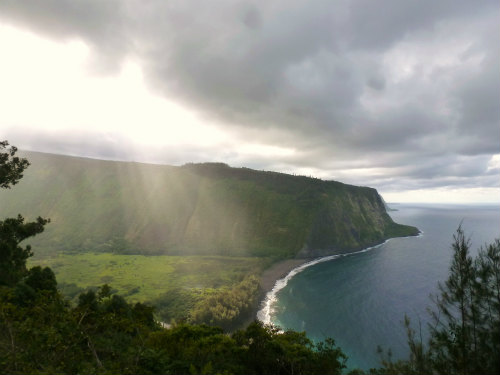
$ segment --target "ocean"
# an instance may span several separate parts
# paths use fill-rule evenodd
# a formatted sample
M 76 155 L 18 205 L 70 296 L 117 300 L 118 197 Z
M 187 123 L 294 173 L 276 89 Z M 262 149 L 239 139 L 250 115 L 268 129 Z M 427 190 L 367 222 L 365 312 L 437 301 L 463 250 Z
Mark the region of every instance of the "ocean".
M 420 323 L 424 340 L 427 336 L 427 324 L 430 320 L 427 309 L 434 307 L 429 295 L 437 292 L 437 284 L 446 280 L 452 255 L 451 244 L 453 235 L 460 224 L 471 239 L 472 255 L 476 254 L 479 247 L 500 237 L 500 205 L 481 205 L 392 204 L 391 208 L 398 209 L 389 213 L 396 222 L 416 226 L 423 232 L 420 236 L 392 239 L 376 247 L 352 254 L 324 259 L 312 265 L 296 269 L 284 280 L 280 280 L 272 293 L 267 308 L 259 312 L 259 319 L 270 321 L 284 329 L 304 330 L 313 341 L 320 341 L 331 336 L 348 356 L 348 368 L 360 368 L 366 370 L 380 365 L 380 356 L 377 352 L 377 345 L 392 352 L 392 359 L 405 359 L 408 354 L 406 333 L 402 323 L 405 314 L 409 316 L 418 332 Z

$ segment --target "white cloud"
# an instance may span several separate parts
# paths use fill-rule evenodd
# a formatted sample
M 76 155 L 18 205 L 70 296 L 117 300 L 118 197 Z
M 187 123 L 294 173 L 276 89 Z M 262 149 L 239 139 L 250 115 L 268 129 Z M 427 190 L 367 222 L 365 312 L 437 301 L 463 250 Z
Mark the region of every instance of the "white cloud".
M 479 203 L 498 203 L 499 199 L 500 189 L 496 188 L 469 188 L 465 189 L 455 188 L 430 188 L 426 189 L 411 190 L 396 192 L 389 192 L 379 191 L 386 202 L 403 203 L 403 202 L 420 203 L 468 203 L 472 202 Z
M 219 130 L 212 124 L 198 117 L 196 113 L 164 98 L 152 94 L 145 85 L 140 65 L 132 61 L 125 61 L 120 71 L 110 76 L 98 76 L 89 74 L 87 67 L 90 49 L 82 41 L 73 41 L 65 43 L 56 43 L 10 27 L 2 26 L 0 30 L 0 43 L 3 47 L 2 69 L 0 71 L 0 100 L 2 107 L 0 118 L 2 128 L 12 127 L 25 129 L 29 131 L 42 130 L 49 131 L 56 135 L 56 131 L 93 132 L 105 136 L 119 134 L 144 146 L 181 144 L 192 145 L 212 145 L 227 141 L 227 134 Z

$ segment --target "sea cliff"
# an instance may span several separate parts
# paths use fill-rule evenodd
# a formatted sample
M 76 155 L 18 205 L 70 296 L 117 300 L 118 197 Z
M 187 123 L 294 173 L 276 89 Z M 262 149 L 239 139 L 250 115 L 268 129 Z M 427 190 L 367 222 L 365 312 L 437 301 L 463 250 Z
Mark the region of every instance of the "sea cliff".
M 270 257 L 274 259 L 308 258 L 352 251 L 383 242 L 386 238 L 418 234 L 418 229 L 394 223 L 386 211 L 384 203 L 375 189 L 344 184 L 339 182 L 243 168 L 233 168 L 221 163 L 190 164 L 180 167 L 99 160 L 30 152 L 24 154 L 32 164 L 25 174 L 25 178 L 11 192 L 0 192 L 0 205 L 3 216 L 35 213 L 43 217 L 50 217 L 52 222 L 45 232 L 32 242 L 40 255 L 62 251 L 83 252 L 88 251 L 151 255 L 209 255 Z

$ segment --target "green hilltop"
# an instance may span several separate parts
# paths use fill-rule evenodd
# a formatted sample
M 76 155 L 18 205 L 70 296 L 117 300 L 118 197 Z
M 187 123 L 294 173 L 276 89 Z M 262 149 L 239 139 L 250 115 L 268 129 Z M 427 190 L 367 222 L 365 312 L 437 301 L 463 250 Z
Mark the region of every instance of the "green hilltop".
M 417 228 L 394 223 L 386 211 L 384 202 L 375 189 L 306 177 L 241 168 L 233 168 L 221 163 L 187 164 L 181 167 L 100 160 L 31 152 L 23 152 L 31 164 L 22 180 L 14 189 L 0 192 L 0 216 L 5 217 L 22 214 L 29 219 L 31 214 L 52 219 L 44 233 L 30 241 L 41 257 L 63 252 L 109 252 L 117 254 L 158 255 L 218 255 L 244 257 L 253 256 L 280 259 L 299 257 L 305 258 L 352 251 L 383 242 L 387 238 L 418 234 Z

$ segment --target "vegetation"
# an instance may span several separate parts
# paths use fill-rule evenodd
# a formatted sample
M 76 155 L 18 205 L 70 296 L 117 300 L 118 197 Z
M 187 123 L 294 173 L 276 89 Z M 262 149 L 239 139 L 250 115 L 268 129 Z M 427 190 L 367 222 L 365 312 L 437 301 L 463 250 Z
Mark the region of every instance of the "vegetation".
M 98 293 L 90 292 L 80 295 L 78 306 L 70 309 L 55 291 L 38 289 L 32 300 L 16 299 L 9 290 L 2 289 L 0 332 L 0 365 L 5 373 L 14 374 L 41 373 L 88 374 L 310 374 L 339 374 L 344 367 L 345 357 L 331 339 L 315 346 L 303 333 L 290 331 L 280 335 L 276 329 L 254 322 L 245 329 L 228 336 L 220 328 L 201 325 L 178 324 L 169 329 L 163 329 L 154 321 L 151 307 L 138 303 L 134 305 L 126 303 L 123 298 L 109 294 L 109 288 L 103 285 Z
M 0 220 L 0 370 L 10 374 L 77 374 L 340 374 L 345 367 L 346 357 L 330 338 L 315 345 L 303 332 L 285 331 L 253 321 L 247 328 L 228 334 L 237 325 L 245 312 L 249 312 L 258 292 L 258 282 L 254 275 L 270 260 L 227 257 L 165 257 L 165 264 L 157 264 L 161 257 L 148 257 L 101 254 L 93 257 L 107 257 L 110 263 L 97 262 L 94 275 L 84 282 L 87 287 L 84 291 L 74 284 L 64 284 L 61 288 L 74 296 L 72 303 L 59 292 L 55 274 L 51 268 L 38 265 L 28 269 L 26 260 L 33 255 L 30 246 L 21 246 L 21 242 L 43 232 L 49 220 L 38 217 L 34 222 L 26 222 L 22 216 Z M 425 345 L 417 336 L 408 319 L 405 320 L 411 354 L 409 359 L 395 362 L 385 358 L 380 369 L 371 369 L 372 374 L 500 374 L 500 239 L 481 249 L 474 260 L 469 253 L 470 243 L 460 226 L 452 244 L 454 253 L 448 280 L 439 286 L 439 294 L 434 298 L 435 309 L 432 313 L 434 324 L 430 326 L 430 341 Z M 132 274 L 131 269 L 126 267 L 125 258 L 134 260 L 134 264 L 147 263 L 152 271 L 155 264 L 168 276 L 161 281 L 170 284 L 180 283 L 191 288 L 183 291 L 178 285 L 157 300 L 173 316 L 186 316 L 167 330 L 155 319 L 153 306 L 139 302 L 129 303 L 105 282 L 114 280 L 132 298 L 140 292 L 142 285 L 127 290 L 128 279 L 109 272 L 110 268 L 123 268 L 124 274 Z M 8 189 L 22 178 L 28 162 L 15 156 L 17 150 L 6 142 L 0 142 L 0 164 L 0 187 Z M 202 174 L 234 173 L 225 166 L 215 165 L 208 168 L 192 165 L 185 169 L 201 168 Z M 385 226 L 385 233 L 405 234 L 407 229 L 389 221 Z M 195 292 L 201 268 L 206 271 L 205 287 Z M 308 243 L 327 241 L 312 230 Z M 321 211 L 321 226 L 331 220 L 328 211 Z M 373 240 L 373 231 L 356 236 Z M 367 205 L 358 205 L 362 215 L 367 216 Z M 86 261 L 85 254 L 75 266 L 79 267 Z M 100 281 L 105 285 L 92 288 L 90 284 Z M 232 262 L 232 266 L 221 272 L 221 266 Z M 346 221 L 357 224 L 356 214 Z M 352 208 L 352 204 L 330 202 Z M 185 270 L 177 276 L 173 276 L 178 269 Z M 244 175 L 255 172 L 239 171 Z M 57 260 L 64 263 L 64 255 Z M 273 181 L 264 178 L 267 185 Z
M 50 268 L 37 266 L 27 269 L 25 260 L 32 255 L 30 247 L 19 247 L 20 242 L 42 232 L 48 221 L 40 218 L 36 222 L 26 223 L 19 215 L 17 219 L 6 219 L 0 222 L 0 268 L 2 272 L 0 282 L 0 367 L 3 373 L 16 374 L 38 373 L 97 374 L 216 374 L 281 374 L 296 373 L 339 374 L 345 366 L 345 357 L 331 339 L 315 345 L 302 333 L 293 332 L 279 333 L 277 329 L 254 322 L 247 329 L 238 331 L 229 336 L 220 328 L 203 325 L 195 326 L 179 324 L 170 329 L 164 329 L 155 321 L 152 307 L 140 303 L 130 304 L 105 284 L 96 291 L 90 290 L 79 294 L 76 306 L 72 306 L 58 293 L 56 277 Z M 0 157 L 0 186 L 7 188 L 16 183 L 28 162 L 14 158 L 16 150 L 11 148 L 7 157 Z M 241 281 L 235 290 L 236 307 L 244 310 L 246 297 L 255 291 L 255 278 L 250 277 Z M 220 295 L 225 298 L 233 298 L 233 293 L 227 291 Z M 210 316 L 219 319 L 221 315 L 215 312 Z M 197 307 L 196 311 L 202 314 L 204 309 Z M 0 146 L 4 148 L 9 145 L 4 141 Z
M 235 328 L 246 320 L 257 306 L 260 291 L 255 278 L 274 261 L 295 257 L 312 257 L 358 249 L 381 242 L 388 237 L 416 234 L 418 229 L 394 223 L 387 214 L 382 199 L 374 189 L 351 186 L 336 182 L 272 172 L 262 172 L 244 168 L 232 168 L 220 163 L 196 164 L 175 167 L 95 160 L 28 152 L 32 165 L 14 191 L 0 192 L 0 203 L 3 215 L 15 215 L 19 212 L 37 212 L 52 219 L 52 225 L 30 241 L 38 250 L 30 264 L 51 268 L 58 277 L 60 291 L 75 303 L 82 291 L 94 290 L 103 283 L 112 284 L 115 290 L 130 301 L 155 303 L 159 320 L 166 322 L 183 320 Z M 13 174 L 11 180 L 18 182 L 27 164 L 25 159 L 15 157 L 14 148 L 8 170 Z M 5 220 L 6 226 L 15 219 Z M 44 228 L 42 220 L 37 227 Z
M 378 243 L 392 236 L 404 236 L 418 233 L 418 229 L 394 223 L 386 213 L 384 203 L 375 189 L 347 185 L 337 182 L 271 172 L 257 171 L 245 168 L 231 168 L 221 163 L 193 164 L 177 167 L 95 160 L 37 153 L 28 153 L 32 165 L 14 191 L 0 192 L 0 201 L 4 215 L 15 215 L 19 212 L 37 212 L 52 219 L 53 223 L 45 232 L 31 241 L 38 248 L 36 258 L 64 253 L 98 252 L 120 254 L 163 255 L 214 255 L 243 257 L 254 256 L 278 259 L 316 256 L 359 249 Z
M 233 374 L 339 374 L 344 367 L 345 357 L 331 339 L 315 345 L 302 333 L 289 331 L 281 335 L 277 329 L 254 322 L 245 329 L 228 336 L 221 328 L 200 325 L 178 324 L 169 329 L 162 329 L 153 318 L 153 308 L 140 303 L 129 304 L 122 297 L 110 294 L 110 289 L 106 284 L 96 292 L 92 291 L 80 294 L 77 307 L 70 307 L 57 291 L 54 277 L 48 268 L 35 267 L 30 272 L 39 276 L 36 281 L 28 277 L 12 287 L 0 287 L 0 367 L 4 373 L 15 374 L 77 373 L 94 374 L 212 374 L 220 373 Z
M 56 256 L 29 261 L 28 264 L 51 268 L 57 276 L 60 291 L 75 304 L 78 300 L 78 295 L 85 290 L 97 290 L 98 286 L 107 283 L 113 285 L 113 291 L 125 297 L 132 302 L 150 302 L 156 306 L 155 313 L 159 320 L 167 323 L 183 320 L 209 323 L 213 319 L 200 320 L 199 314 L 203 311 L 202 306 L 209 306 L 207 301 L 222 295 L 229 302 L 229 296 L 234 294 L 244 299 L 245 303 L 252 302 L 252 307 L 257 305 L 258 283 L 256 276 L 269 264 L 269 259 L 253 257 L 195 256 L 157 256 L 127 255 L 104 253 L 82 253 L 80 254 L 60 254 Z M 250 309 L 236 303 L 232 308 L 233 314 L 226 314 L 224 324 L 219 318 L 218 323 L 226 327 L 236 327 L 238 322 L 249 318 Z M 252 280 L 253 288 L 241 288 L 243 280 Z M 198 318 L 193 318 L 193 309 L 196 309 Z M 230 301 L 236 302 L 237 298 Z
M 20 214 L 15 218 L 8 218 L 0 222 L 0 285 L 11 286 L 27 274 L 26 261 L 32 254 L 30 245 L 23 248 L 18 244 L 26 239 L 42 232 L 49 220 L 40 217 L 34 222 L 25 223 L 24 219 Z M 30 163 L 25 159 L 21 159 L 15 155 L 17 151 L 17 147 L 11 147 L 7 149 L 9 145 L 7 141 L 2 141 L 0 144 L 0 151 L 6 150 L 8 152 L 0 152 L 0 188 L 9 189 L 19 181 L 23 176 L 23 171 Z
M 259 280 L 254 276 L 249 276 L 230 290 L 221 290 L 198 302 L 190 313 L 189 321 L 193 323 L 206 323 L 212 325 L 219 326 L 226 330 L 232 330 L 253 312 L 253 307 L 258 304 L 259 290 Z
M 416 336 L 415 330 L 411 327 L 409 319 L 405 318 L 409 346 L 411 354 L 409 360 L 393 362 L 388 357 L 383 361 L 384 367 L 378 373 L 390 374 L 500 374 L 500 239 L 481 249 L 474 260 L 469 254 L 470 241 L 465 235 L 463 229 L 459 227 L 453 241 L 452 247 L 454 252 L 448 278 L 444 284 L 439 284 L 439 294 L 434 297 L 435 308 L 431 312 L 434 323 L 429 326 L 430 338 L 426 346 Z

